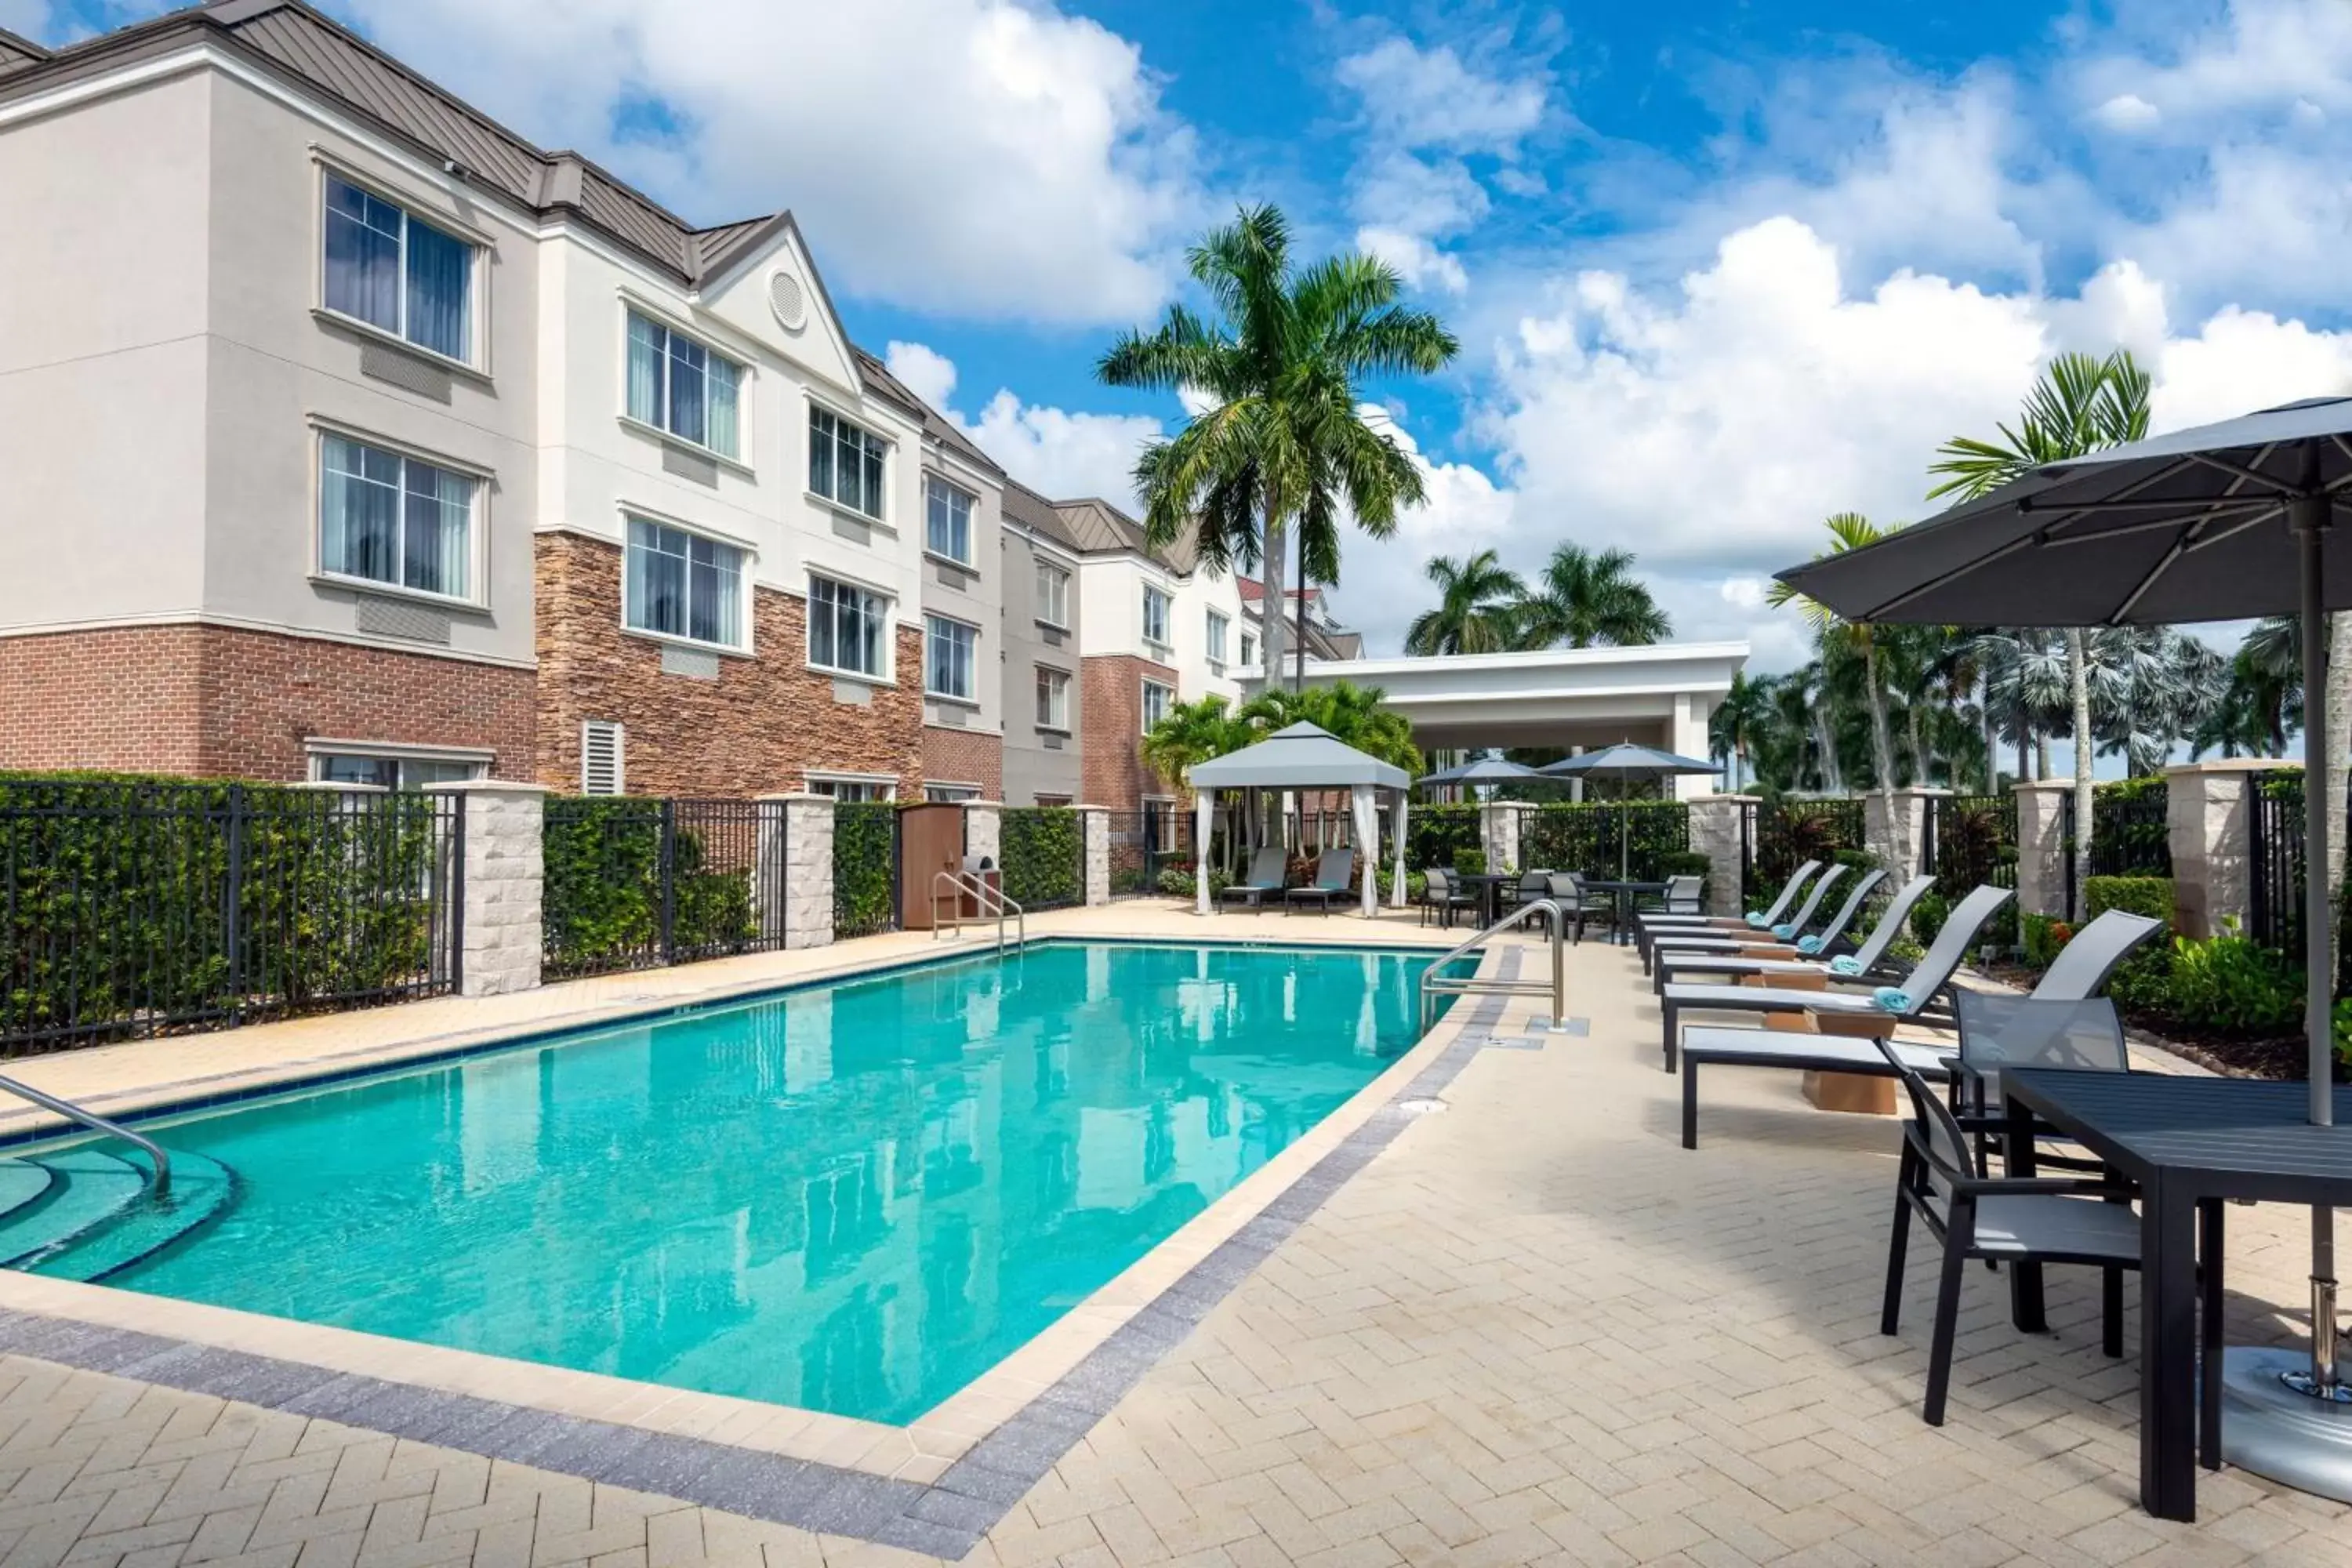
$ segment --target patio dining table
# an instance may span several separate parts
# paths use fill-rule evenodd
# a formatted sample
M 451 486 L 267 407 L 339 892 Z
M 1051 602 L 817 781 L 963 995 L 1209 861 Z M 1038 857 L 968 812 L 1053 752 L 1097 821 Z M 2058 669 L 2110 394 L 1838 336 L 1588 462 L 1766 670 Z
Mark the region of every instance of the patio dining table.
M 1622 944 L 1630 940 L 1633 900 L 1637 895 L 1663 895 L 1669 885 L 1664 880 L 1632 879 L 1602 879 L 1587 878 L 1582 884 L 1589 890 L 1612 894 L 1614 903 L 1612 928 L 1612 942 Z
M 1455 873 L 1454 880 L 1475 889 L 1479 901 L 1481 930 L 1492 926 L 1499 917 L 1499 889 L 1506 884 L 1516 884 L 1521 880 L 1522 874 L 1517 872 L 1481 872 L 1477 873 Z
M 2200 1217 L 2209 1262 L 2220 1264 L 2222 1203 L 2229 1199 L 2352 1206 L 2352 1088 L 2335 1089 L 2336 1127 L 2309 1124 L 2306 1084 L 2139 1072 L 2117 1073 L 2012 1068 L 2000 1079 L 2011 1129 L 2007 1142 L 2011 1175 L 2033 1173 L 2033 1142 L 2024 1111 L 2076 1140 L 2141 1188 L 2140 1435 L 2142 1505 L 2158 1518 L 2194 1521 L 2200 1427 L 2208 1468 L 2220 1465 L 2221 1378 L 2206 1377 L 2200 1421 L 2196 1269 Z M 2016 1265 L 2011 1272 L 2020 1327 L 2040 1326 L 2040 1265 Z M 2218 1355 L 2221 1325 L 2208 1322 L 2204 1341 L 2208 1355 Z

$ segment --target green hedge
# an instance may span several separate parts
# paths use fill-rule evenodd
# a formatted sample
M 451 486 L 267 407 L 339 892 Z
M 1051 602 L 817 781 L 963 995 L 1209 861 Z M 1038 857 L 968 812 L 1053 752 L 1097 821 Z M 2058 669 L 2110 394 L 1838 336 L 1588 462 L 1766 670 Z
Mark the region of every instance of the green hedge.
M 2167 1010 L 2166 986 L 2173 958 L 2173 944 L 2169 934 L 2175 913 L 2174 884 L 2170 878 L 2152 876 L 2101 876 L 2087 878 L 2084 889 L 2086 921 L 2111 909 L 2162 921 L 2167 928 L 2118 967 L 2109 984 L 2109 991 L 2122 1008 L 2136 1013 L 2161 1013 Z
M 704 832 L 689 820 L 672 830 L 670 929 L 662 931 L 662 863 L 666 803 L 653 797 L 600 796 L 549 798 L 543 821 L 542 968 L 551 975 L 581 975 L 745 951 L 758 942 L 761 931 L 751 895 L 750 862 L 730 868 L 711 865 Z
M 890 803 L 845 803 L 835 805 L 834 826 L 835 927 L 835 937 L 858 936 L 892 929 L 897 922 L 896 901 L 898 807 Z
M 1000 861 L 1005 895 L 1030 910 L 1081 903 L 1085 896 L 1081 815 L 1069 806 L 1004 808 L 1000 816 Z
M 1621 864 L 1621 822 L 1627 873 L 1636 880 L 1660 880 L 1664 856 L 1688 850 L 1688 807 L 1679 801 L 1550 805 L 1522 813 L 1520 822 L 1519 868 L 1577 872 L 1594 878 L 1616 879 Z
M 1407 863 L 1410 869 L 1424 870 L 1432 867 L 1457 868 L 1462 852 L 1478 850 L 1482 847 L 1481 808 L 1473 804 L 1411 807 L 1408 812 Z
M 265 784 L 82 773 L 0 775 L 0 1048 L 12 1055 L 181 1026 L 233 1023 L 252 1016 L 415 994 L 448 979 L 447 962 L 436 964 L 435 894 L 446 887 L 438 826 L 453 810 L 447 801 L 421 795 L 354 796 Z

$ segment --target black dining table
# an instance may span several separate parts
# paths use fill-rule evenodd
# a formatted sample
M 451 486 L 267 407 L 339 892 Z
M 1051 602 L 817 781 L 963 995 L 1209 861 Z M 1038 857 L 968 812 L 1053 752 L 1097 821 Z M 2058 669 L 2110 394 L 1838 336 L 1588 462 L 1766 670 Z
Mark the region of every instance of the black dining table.
M 2140 1492 L 2143 1508 L 2161 1519 L 2194 1521 L 2200 1428 L 2207 1467 L 2220 1465 L 2221 1377 L 2206 1377 L 2200 1421 L 2199 1393 L 2197 1257 L 2201 1219 L 2205 1257 L 2217 1268 L 2221 1262 L 2222 1203 L 2230 1199 L 2352 1207 L 2352 1087 L 2334 1089 L 2336 1127 L 2309 1124 L 2307 1084 L 2177 1075 L 2011 1068 L 2000 1078 L 2007 1106 L 2009 1174 L 2032 1175 L 2035 1165 L 2029 1115 L 2071 1137 L 2141 1188 Z M 2041 1266 L 2021 1264 L 2010 1269 L 2019 1327 L 2041 1328 Z M 2221 1324 L 2208 1320 L 2204 1342 L 2208 1355 L 2220 1351 Z
M 1614 900 L 1612 932 L 1612 942 L 1622 944 L 1630 940 L 1633 898 L 1641 894 L 1663 895 L 1668 885 L 1664 880 L 1631 879 L 1605 879 L 1586 878 L 1582 884 L 1588 890 L 1610 893 Z
M 1500 887 L 1508 884 L 1517 884 L 1522 879 L 1523 872 L 1497 872 L 1454 873 L 1454 879 L 1459 883 L 1475 888 L 1478 893 L 1482 930 L 1494 924 L 1499 917 L 1498 900 Z

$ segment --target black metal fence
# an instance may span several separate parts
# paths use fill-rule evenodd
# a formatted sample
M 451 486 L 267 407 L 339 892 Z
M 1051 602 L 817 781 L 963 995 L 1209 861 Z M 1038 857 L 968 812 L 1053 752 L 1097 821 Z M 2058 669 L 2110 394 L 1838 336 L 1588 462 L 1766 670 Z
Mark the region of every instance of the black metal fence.
M 274 1016 L 414 998 L 451 991 L 460 976 L 462 829 L 458 803 L 448 797 L 207 784 L 25 778 L 0 780 L 0 1055 L 22 1056 L 115 1039 L 228 1026 Z
M 1665 875 L 1661 858 L 1689 849 L 1689 809 L 1680 801 L 1629 801 L 1625 802 L 1549 805 L 1526 810 L 1519 816 L 1519 858 L 1521 868 L 1578 872 L 1599 879 L 1615 879 L 1621 871 L 1637 880 L 1659 880 Z
M 1470 804 L 1410 807 L 1407 818 L 1407 864 L 1411 870 L 1454 867 L 1462 852 L 1481 850 L 1484 842 L 1481 808 Z
M 1806 859 L 1832 861 L 1841 850 L 1867 850 L 1864 800 L 1856 798 L 1752 802 L 1742 810 L 1743 885 L 1751 894 L 1774 890 Z
M 1937 878 L 1943 896 L 1955 900 L 1979 884 L 2015 889 L 2018 876 L 2018 816 L 2013 795 L 1928 796 L 1927 800 L 1919 863 Z
M 1172 808 L 1108 814 L 1110 893 L 1114 898 L 1141 896 L 1156 892 L 1160 873 L 1171 868 L 1190 871 L 1194 864 L 1192 819 L 1189 814 Z
M 899 927 L 900 850 L 898 807 L 889 803 L 838 803 L 834 810 L 834 933 L 836 939 L 868 935 Z
M 782 948 L 786 932 L 787 820 L 783 802 L 625 797 L 552 797 L 545 807 L 542 973 L 551 978 L 576 976 Z
M 1000 815 L 1000 861 L 1004 893 L 1028 911 L 1082 904 L 1085 897 L 1085 852 L 1082 815 L 1067 806 L 1005 807 Z
M 2094 789 L 2094 829 L 2089 856 L 2089 875 L 2104 877 L 2125 876 L 2170 877 L 2173 872 L 2168 822 L 2168 792 L 2160 780 L 2152 785 L 2132 783 L 2099 786 Z M 2074 797 L 2068 794 L 2062 812 L 2070 864 L 2073 857 Z

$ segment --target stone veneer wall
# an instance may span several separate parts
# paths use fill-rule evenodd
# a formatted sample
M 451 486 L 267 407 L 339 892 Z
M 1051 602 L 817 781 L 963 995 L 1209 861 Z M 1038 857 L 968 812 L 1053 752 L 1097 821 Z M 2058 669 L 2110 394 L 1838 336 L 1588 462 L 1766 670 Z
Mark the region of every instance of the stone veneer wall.
M 979 784 L 982 798 L 991 801 L 1002 799 L 1004 744 L 1000 735 L 927 725 L 922 735 L 924 780 L 945 783 Z
M 1174 668 L 1131 655 L 1097 655 L 1081 660 L 1082 715 L 1081 736 L 1083 800 L 1122 813 L 1138 812 L 1145 795 L 1169 795 L 1177 793 L 1142 765 L 1138 750 L 1141 734 L 1141 683 L 1149 678 L 1181 693 Z
M 299 782 L 309 774 L 305 740 L 315 737 L 490 751 L 492 776 L 528 778 L 534 769 L 532 670 L 372 646 L 230 627 L 180 624 L 0 637 L 0 769 L 85 768 Z
M 543 533 L 536 541 L 535 571 L 539 650 L 538 778 L 566 793 L 579 789 L 581 726 L 585 720 L 616 721 L 624 725 L 625 784 L 631 794 L 744 796 L 800 789 L 807 769 L 893 775 L 904 798 L 919 798 L 924 769 L 920 631 L 905 626 L 896 629 L 898 686 L 879 688 L 842 680 L 806 668 L 806 605 L 802 598 L 760 585 L 753 592 L 753 656 L 719 658 L 717 679 L 663 672 L 663 643 L 621 630 L 622 552 L 616 544 L 568 533 Z M 856 691 L 866 700 L 842 700 L 842 691 Z

